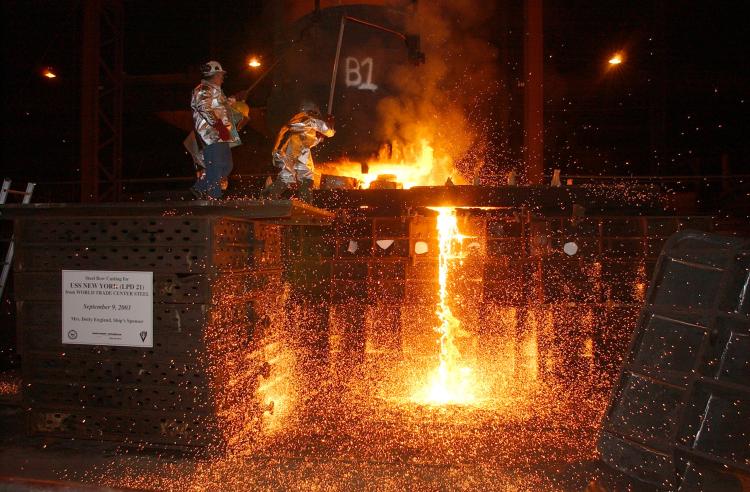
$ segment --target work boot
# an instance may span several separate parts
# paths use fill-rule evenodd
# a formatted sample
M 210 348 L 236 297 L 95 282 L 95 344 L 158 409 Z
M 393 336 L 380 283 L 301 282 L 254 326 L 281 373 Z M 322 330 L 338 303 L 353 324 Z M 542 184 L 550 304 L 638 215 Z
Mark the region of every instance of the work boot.
M 298 194 L 299 199 L 307 203 L 311 203 L 312 199 L 313 180 L 309 179 L 302 179 L 300 183 Z
M 276 200 L 280 198 L 282 194 L 287 190 L 287 185 L 282 180 L 277 178 L 269 185 L 264 189 L 261 195 L 264 198 L 268 198 Z

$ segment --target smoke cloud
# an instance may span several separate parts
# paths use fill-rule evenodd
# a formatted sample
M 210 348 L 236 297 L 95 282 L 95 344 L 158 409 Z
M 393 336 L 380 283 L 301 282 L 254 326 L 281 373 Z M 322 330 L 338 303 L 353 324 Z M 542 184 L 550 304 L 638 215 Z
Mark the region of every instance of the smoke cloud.
M 498 90 L 497 48 L 490 43 L 489 20 L 492 15 L 492 6 L 478 0 L 436 0 L 417 3 L 415 14 L 408 27 L 411 32 L 419 33 L 427 61 L 418 67 L 410 66 L 399 67 L 393 74 L 393 84 L 399 91 L 398 96 L 383 98 L 378 107 L 381 135 L 384 140 L 400 143 L 397 148 L 409 149 L 425 139 L 434 147 L 435 173 L 458 176 L 451 171 L 455 168 L 467 181 L 473 179 L 483 165 L 485 154 L 489 151 L 490 133 L 497 128 L 492 122 L 491 100 Z

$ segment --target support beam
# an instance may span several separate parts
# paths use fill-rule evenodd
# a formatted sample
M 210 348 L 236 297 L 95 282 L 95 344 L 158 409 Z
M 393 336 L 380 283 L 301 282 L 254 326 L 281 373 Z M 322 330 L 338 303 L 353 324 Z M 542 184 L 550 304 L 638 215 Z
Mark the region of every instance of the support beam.
M 122 110 L 123 88 L 123 9 L 121 0 L 85 0 L 83 4 L 81 98 L 81 148 L 80 152 L 81 186 L 81 202 L 115 201 L 119 198 L 122 167 Z
M 543 174 L 543 133 L 544 129 L 543 96 L 543 0 L 525 0 L 524 5 L 525 28 L 524 35 L 524 158 L 526 169 L 522 175 L 526 184 L 542 184 Z

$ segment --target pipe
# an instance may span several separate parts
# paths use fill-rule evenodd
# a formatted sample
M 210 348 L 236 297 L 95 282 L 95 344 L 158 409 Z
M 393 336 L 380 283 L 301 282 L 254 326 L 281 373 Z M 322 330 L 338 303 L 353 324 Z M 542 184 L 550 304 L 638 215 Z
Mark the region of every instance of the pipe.
M 345 25 L 348 16 L 342 16 L 340 23 L 340 26 L 336 51 L 336 56 L 335 54 L 333 69 L 327 109 L 327 115 L 333 115 L 332 108 L 334 95 L 341 49 Z

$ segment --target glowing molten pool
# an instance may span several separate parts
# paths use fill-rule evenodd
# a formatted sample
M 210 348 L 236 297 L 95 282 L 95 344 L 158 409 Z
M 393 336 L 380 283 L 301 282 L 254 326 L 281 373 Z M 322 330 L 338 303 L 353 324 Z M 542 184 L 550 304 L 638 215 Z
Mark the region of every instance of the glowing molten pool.
M 352 177 L 359 181 L 362 188 L 367 189 L 381 175 L 393 175 L 400 184 L 406 189 L 416 186 L 424 186 L 443 185 L 449 177 L 458 185 L 461 181 L 461 177 L 455 171 L 452 160 L 448 157 L 437 152 L 429 142 L 423 139 L 416 143 L 405 145 L 401 145 L 395 142 L 387 146 L 382 147 L 377 157 L 367 162 L 368 173 L 363 173 L 362 164 L 358 162 L 346 161 L 316 165 L 316 170 L 324 174 L 331 174 Z

